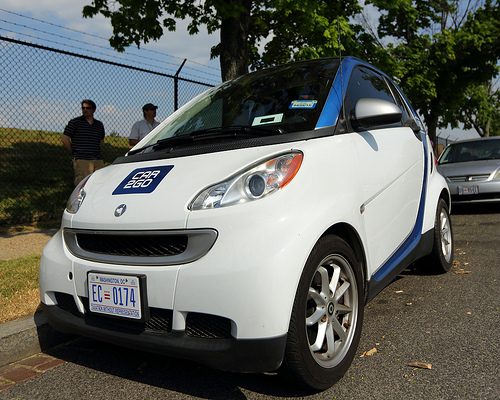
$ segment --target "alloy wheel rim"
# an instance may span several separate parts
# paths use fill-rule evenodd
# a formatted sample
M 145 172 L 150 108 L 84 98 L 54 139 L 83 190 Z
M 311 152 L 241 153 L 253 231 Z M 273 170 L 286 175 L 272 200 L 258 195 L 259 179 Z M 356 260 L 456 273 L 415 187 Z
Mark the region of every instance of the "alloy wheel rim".
M 323 367 L 330 368 L 338 364 L 343 360 L 351 345 L 356 328 L 358 311 L 358 300 L 355 276 L 350 263 L 343 257 L 339 255 L 330 255 L 320 263 L 311 281 L 307 298 L 306 309 L 306 328 L 310 352 L 317 363 Z

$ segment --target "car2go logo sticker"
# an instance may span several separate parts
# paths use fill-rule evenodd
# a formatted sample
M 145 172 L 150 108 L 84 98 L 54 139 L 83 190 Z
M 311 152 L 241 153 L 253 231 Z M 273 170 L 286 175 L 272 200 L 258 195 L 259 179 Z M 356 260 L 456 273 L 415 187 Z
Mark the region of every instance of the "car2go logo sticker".
M 149 193 L 153 192 L 166 175 L 173 169 L 173 165 L 168 166 L 150 167 L 136 169 L 129 174 L 118 186 L 113 192 L 112 195 L 126 194 Z

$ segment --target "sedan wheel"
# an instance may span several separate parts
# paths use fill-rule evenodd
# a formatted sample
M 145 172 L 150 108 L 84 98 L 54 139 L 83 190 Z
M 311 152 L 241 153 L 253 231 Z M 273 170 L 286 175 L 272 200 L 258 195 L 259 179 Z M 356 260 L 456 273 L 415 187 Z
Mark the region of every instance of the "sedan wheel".
M 364 294 L 362 276 L 358 262 L 352 250 L 346 242 L 335 236 L 326 236 L 319 241 L 313 250 L 305 267 L 297 292 L 289 332 L 284 364 L 287 375 L 295 381 L 311 389 L 320 390 L 328 388 L 343 376 L 352 361 L 359 341 L 363 316 Z

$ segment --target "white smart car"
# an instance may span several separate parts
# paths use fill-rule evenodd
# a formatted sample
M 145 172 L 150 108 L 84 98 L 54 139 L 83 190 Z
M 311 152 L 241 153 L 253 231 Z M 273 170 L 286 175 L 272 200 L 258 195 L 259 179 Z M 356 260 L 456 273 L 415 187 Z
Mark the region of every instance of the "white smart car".
M 126 155 L 86 178 L 73 192 L 63 216 L 61 228 L 44 249 L 40 270 L 40 290 L 45 316 L 55 329 L 138 349 L 192 360 L 223 370 L 248 372 L 281 371 L 297 383 L 316 390 L 326 389 L 343 376 L 354 357 L 361 333 L 364 306 L 407 266 L 421 257 L 434 272 L 447 272 L 452 265 L 453 245 L 449 214 L 450 194 L 444 178 L 437 172 L 429 140 L 408 100 L 388 76 L 359 59 L 347 57 L 340 63 L 338 59 L 319 59 L 289 64 L 251 73 L 208 90 L 174 113 Z

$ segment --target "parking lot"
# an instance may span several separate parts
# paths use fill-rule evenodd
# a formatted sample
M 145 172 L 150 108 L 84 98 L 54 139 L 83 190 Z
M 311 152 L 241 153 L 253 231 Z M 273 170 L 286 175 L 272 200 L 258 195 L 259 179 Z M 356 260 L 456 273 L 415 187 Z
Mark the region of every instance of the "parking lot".
M 366 307 L 362 339 L 355 359 L 344 378 L 328 391 L 314 394 L 303 392 L 283 381 L 275 374 L 246 375 L 217 371 L 189 362 L 134 351 L 87 339 L 80 338 L 46 352 L 47 356 L 62 361 L 45 372 L 0 392 L 0 399 L 93 398 L 110 399 L 158 398 L 175 399 L 332 399 L 500 399 L 500 385 L 498 381 L 500 350 L 498 335 L 500 304 L 500 293 L 497 274 L 500 237 L 500 209 L 496 207 L 457 208 L 452 215 L 455 241 L 455 265 L 450 273 L 438 276 L 425 274 L 416 266 L 406 270 Z M 423 369 L 409 365 L 420 362 Z

